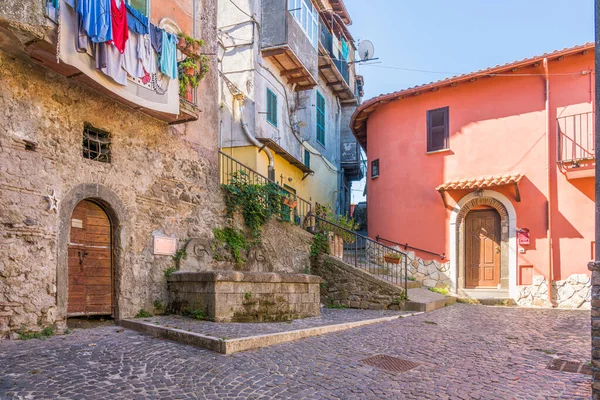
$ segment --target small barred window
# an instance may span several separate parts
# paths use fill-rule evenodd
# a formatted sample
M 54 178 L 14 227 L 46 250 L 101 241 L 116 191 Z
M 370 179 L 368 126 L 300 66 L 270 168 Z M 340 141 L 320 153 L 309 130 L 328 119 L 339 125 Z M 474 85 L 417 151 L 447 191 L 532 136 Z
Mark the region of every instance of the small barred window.
M 83 156 L 84 158 L 100 162 L 109 163 L 111 162 L 110 148 L 111 144 L 110 133 L 106 131 L 95 128 L 89 124 L 85 122 L 83 133 Z

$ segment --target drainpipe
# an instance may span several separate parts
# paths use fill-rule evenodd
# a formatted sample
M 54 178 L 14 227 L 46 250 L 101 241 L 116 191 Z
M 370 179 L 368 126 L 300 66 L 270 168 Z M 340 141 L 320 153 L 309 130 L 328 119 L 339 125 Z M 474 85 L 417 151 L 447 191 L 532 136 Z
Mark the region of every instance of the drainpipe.
M 239 102 L 240 119 L 241 125 L 243 131 L 247 137 L 255 146 L 264 151 L 267 155 L 269 159 L 268 174 L 268 178 L 274 181 L 275 180 L 274 159 L 273 155 L 269 149 L 261 144 L 250 132 L 247 124 L 244 117 L 244 100 L 243 96 L 237 98 Z
M 546 130 L 546 149 L 547 189 L 547 217 L 548 227 L 547 231 L 548 247 L 548 300 L 551 306 L 553 306 L 552 299 L 553 292 L 552 288 L 553 276 L 553 259 L 552 230 L 552 212 L 551 167 L 552 165 L 550 148 L 551 144 L 550 123 L 550 85 L 548 67 L 548 59 L 544 58 L 543 63 L 545 78 L 545 94 Z

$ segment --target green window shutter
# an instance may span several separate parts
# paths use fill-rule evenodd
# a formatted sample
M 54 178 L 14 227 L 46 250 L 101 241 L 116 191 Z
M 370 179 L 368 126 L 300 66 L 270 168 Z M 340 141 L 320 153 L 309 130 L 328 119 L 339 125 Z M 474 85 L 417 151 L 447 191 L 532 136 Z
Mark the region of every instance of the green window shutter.
M 141 13 L 146 16 L 149 16 L 148 1 L 149 0 L 128 0 L 128 4 L 135 9 Z
M 324 146 L 325 146 L 325 99 L 318 90 L 317 93 L 317 107 L 316 130 L 316 137 L 318 142 Z
M 276 127 L 278 122 L 277 123 L 278 118 L 277 113 L 277 96 L 269 89 L 267 89 L 267 121 Z
M 310 168 L 310 153 L 306 148 L 304 151 L 304 163 L 307 168 Z

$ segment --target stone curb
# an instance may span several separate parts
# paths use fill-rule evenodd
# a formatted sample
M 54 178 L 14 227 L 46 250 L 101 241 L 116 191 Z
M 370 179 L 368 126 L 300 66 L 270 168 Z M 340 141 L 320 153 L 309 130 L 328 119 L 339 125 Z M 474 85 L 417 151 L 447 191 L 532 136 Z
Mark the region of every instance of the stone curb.
M 329 325 L 277 333 L 260 335 L 231 339 L 222 339 L 175 328 L 166 327 L 136 320 L 120 320 L 119 324 L 123 327 L 154 336 L 163 338 L 181 343 L 204 348 L 226 355 L 248 350 L 260 348 L 325 334 L 337 332 L 362 326 L 404 318 L 423 314 L 423 312 L 414 312 L 408 314 L 370 319 L 339 324 Z

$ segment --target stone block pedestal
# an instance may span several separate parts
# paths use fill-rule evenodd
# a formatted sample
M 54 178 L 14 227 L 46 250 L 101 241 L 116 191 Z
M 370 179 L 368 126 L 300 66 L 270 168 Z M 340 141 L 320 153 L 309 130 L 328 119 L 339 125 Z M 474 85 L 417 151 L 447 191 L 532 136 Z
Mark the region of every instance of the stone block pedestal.
M 257 272 L 211 271 L 209 272 L 177 272 L 168 278 L 170 297 L 170 308 L 173 313 L 192 313 L 196 311 L 202 311 L 208 319 L 219 322 L 248 322 L 281 321 L 320 315 L 320 289 L 321 277 L 302 274 L 286 274 Z

